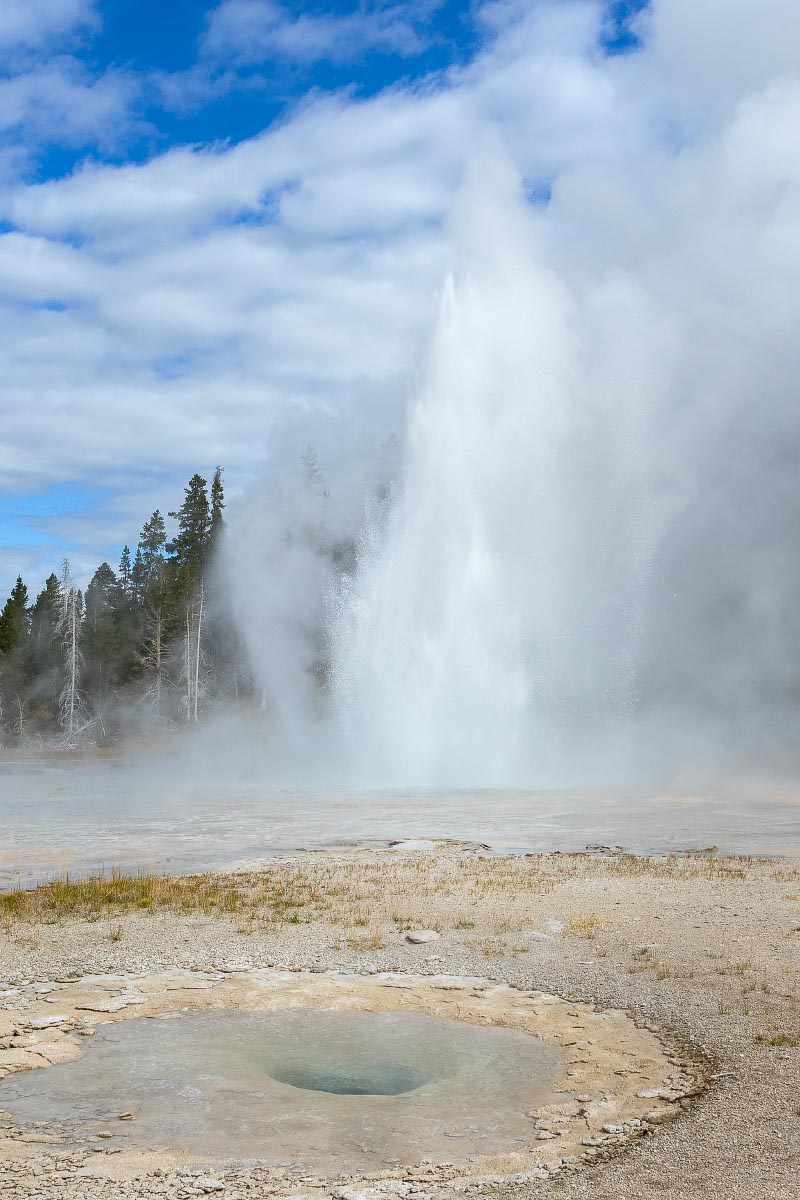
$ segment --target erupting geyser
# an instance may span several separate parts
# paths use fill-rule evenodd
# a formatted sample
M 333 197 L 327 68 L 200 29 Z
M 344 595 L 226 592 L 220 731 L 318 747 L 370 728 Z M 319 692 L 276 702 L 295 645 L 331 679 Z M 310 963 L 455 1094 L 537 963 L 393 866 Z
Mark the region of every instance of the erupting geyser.
M 457 276 L 448 280 L 424 383 L 410 410 L 405 476 L 386 528 L 367 529 L 355 582 L 345 588 L 334 627 L 334 703 L 362 782 L 481 786 L 514 785 L 557 768 L 569 743 L 601 731 L 631 708 L 647 559 L 647 462 L 643 435 L 646 411 L 629 342 L 636 311 L 610 341 L 599 346 L 582 333 L 588 314 L 544 263 L 537 233 L 510 168 L 493 159 L 486 176 L 466 190 L 457 223 L 466 249 Z M 614 299 L 635 309 L 634 293 L 623 285 Z
M 400 467 L 378 501 L 363 461 L 333 461 L 325 484 L 312 472 L 299 495 L 258 497 L 231 535 L 242 622 L 274 738 L 271 765 L 293 783 L 320 781 L 370 786 L 476 787 L 674 784 L 676 762 L 696 785 L 755 764 L 796 761 L 797 670 L 785 648 L 800 640 L 796 587 L 800 551 L 787 532 L 798 520 L 795 384 L 800 364 L 793 329 L 797 256 L 782 248 L 797 243 L 798 179 L 788 138 L 800 106 L 798 89 L 778 87 L 742 102 L 727 122 L 677 157 L 669 146 L 640 161 L 572 164 L 557 179 L 547 206 L 530 204 L 522 183 L 503 155 L 483 149 L 450 219 L 451 263 L 433 338 L 408 408 Z

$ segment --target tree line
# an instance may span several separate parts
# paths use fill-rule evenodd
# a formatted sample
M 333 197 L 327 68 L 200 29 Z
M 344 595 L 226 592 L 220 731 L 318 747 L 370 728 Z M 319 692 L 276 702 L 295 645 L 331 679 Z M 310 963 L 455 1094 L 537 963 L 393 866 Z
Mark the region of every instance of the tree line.
M 179 509 L 166 515 L 177 520 L 177 534 L 169 541 L 164 517 L 157 509 L 142 528 L 134 553 L 125 545 L 116 571 L 105 561 L 98 567 L 84 593 L 75 586 L 68 560 L 63 561 L 59 574 L 52 573 L 33 601 L 19 576 L 0 614 L 0 744 L 26 746 L 50 742 L 72 747 L 85 743 L 103 744 L 124 730 L 148 731 L 180 722 L 195 723 L 204 707 L 216 698 L 236 697 L 248 686 L 231 622 L 209 598 L 208 576 L 223 526 L 224 498 L 222 471 L 218 466 L 209 485 L 199 473 L 191 476 Z

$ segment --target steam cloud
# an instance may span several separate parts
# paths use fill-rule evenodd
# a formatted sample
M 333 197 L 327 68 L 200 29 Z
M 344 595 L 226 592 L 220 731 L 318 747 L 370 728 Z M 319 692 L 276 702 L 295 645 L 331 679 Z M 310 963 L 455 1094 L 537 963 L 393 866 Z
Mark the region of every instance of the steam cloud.
M 314 538 L 286 541 L 281 503 L 251 493 L 233 524 L 229 544 L 239 578 L 238 611 L 256 675 L 299 778 L 313 762 L 357 784 L 501 786 L 666 777 L 680 760 L 684 773 L 787 764 L 793 759 L 800 705 L 800 454 L 798 435 L 800 236 L 800 86 L 784 40 L 763 30 L 751 56 L 722 29 L 717 79 L 706 95 L 670 70 L 670 38 L 687 5 L 664 2 L 650 13 L 645 48 L 616 71 L 617 126 L 647 131 L 611 157 L 591 143 L 555 176 L 548 204 L 532 204 L 520 175 L 521 151 L 487 130 L 450 219 L 451 266 L 419 384 L 408 407 L 402 466 L 388 514 L 364 481 L 372 467 L 341 460 L 318 495 L 299 487 L 290 507 L 302 527 L 326 525 L 327 544 L 355 545 L 355 567 L 318 553 Z M 641 112 L 655 101 L 649 79 L 671 95 L 660 128 Z M 758 16 L 749 3 L 728 10 L 741 35 Z M 326 665 L 323 683 L 313 669 L 322 641 Z M 786 29 L 796 48 L 797 14 Z M 249 560 L 254 539 L 263 553 Z

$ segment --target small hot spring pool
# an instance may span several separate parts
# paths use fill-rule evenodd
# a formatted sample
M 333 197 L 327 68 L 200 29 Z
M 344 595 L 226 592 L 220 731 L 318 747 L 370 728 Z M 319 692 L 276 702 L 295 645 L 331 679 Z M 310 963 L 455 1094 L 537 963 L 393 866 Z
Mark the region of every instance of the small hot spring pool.
M 74 1062 L 10 1076 L 0 1084 L 0 1104 L 20 1127 L 48 1121 L 84 1138 L 105 1129 L 115 1135 L 101 1144 L 182 1151 L 202 1162 L 263 1162 L 273 1165 L 298 1166 L 317 1173 L 369 1170 L 425 1158 L 462 1162 L 471 1156 L 529 1147 L 533 1136 L 532 1110 L 554 1100 L 551 1089 L 561 1070 L 561 1052 L 520 1031 L 490 1026 L 478 1026 L 414 1013 L 285 1009 L 266 1013 L 221 1012 L 189 1013 L 173 1019 L 132 1019 L 102 1025 Z M 133 1113 L 133 1120 L 118 1121 L 124 1112 Z

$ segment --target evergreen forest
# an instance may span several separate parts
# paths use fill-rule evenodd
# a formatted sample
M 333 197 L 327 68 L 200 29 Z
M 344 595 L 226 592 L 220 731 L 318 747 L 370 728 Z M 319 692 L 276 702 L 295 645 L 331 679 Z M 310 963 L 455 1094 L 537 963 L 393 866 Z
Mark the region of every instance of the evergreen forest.
M 0 613 L 0 747 L 104 745 L 126 732 L 145 733 L 183 723 L 195 723 L 207 704 L 246 692 L 248 683 L 241 670 L 238 644 L 229 619 L 209 600 L 209 574 L 223 525 L 224 495 L 221 468 L 217 467 L 210 484 L 199 473 L 191 476 L 180 508 L 167 514 L 178 526 L 170 541 L 164 516 L 156 509 L 142 528 L 134 551 L 126 544 L 116 570 L 107 562 L 100 563 L 84 592 L 75 585 L 67 558 L 34 597 L 19 576 Z

